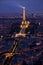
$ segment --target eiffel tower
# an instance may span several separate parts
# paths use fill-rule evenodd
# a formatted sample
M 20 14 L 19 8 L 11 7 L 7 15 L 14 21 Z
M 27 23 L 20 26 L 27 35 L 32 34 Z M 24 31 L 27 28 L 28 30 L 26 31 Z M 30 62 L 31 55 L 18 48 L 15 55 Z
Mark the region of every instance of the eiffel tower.
M 28 29 L 28 27 L 30 23 L 29 20 L 27 23 L 26 18 L 26 11 L 24 6 L 23 9 L 23 18 L 22 22 L 20 26 L 21 29 L 19 33 L 14 36 L 16 37 L 21 36 L 25 37 L 26 36 L 25 31 L 27 27 Z
M 5 58 L 3 64 L 4 65 L 11 65 L 11 61 L 12 57 L 16 50 L 18 43 L 19 41 L 20 43 L 20 40 L 16 39 L 13 44 L 11 51 L 5 54 Z M 25 7 L 23 7 L 23 18 L 20 28 L 21 26 L 21 29 L 19 33 L 17 34 L 15 34 L 15 38 L 20 36 L 25 37 L 26 36 L 25 31 L 26 27 L 27 29 L 28 27 L 30 23 L 31 22 L 27 22 L 26 20 Z

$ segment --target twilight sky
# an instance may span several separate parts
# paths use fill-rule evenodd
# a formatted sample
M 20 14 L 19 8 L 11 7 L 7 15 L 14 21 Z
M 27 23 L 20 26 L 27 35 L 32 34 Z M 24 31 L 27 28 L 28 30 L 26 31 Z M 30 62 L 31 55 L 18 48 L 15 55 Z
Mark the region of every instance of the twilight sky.
M 25 6 L 26 7 L 26 11 L 29 13 L 43 13 L 43 0 L 0 0 L 0 13 L 3 14 L 3 13 L 8 14 L 17 13 L 21 13 L 22 11 L 22 10 L 21 6 Z

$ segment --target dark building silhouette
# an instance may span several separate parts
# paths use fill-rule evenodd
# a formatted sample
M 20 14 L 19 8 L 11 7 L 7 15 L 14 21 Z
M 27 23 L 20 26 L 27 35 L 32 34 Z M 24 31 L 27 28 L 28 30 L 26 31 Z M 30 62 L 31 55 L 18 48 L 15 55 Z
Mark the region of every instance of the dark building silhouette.
M 22 65 L 28 65 L 24 59 Z
M 42 65 L 42 61 L 40 60 L 39 60 L 35 62 L 34 65 Z

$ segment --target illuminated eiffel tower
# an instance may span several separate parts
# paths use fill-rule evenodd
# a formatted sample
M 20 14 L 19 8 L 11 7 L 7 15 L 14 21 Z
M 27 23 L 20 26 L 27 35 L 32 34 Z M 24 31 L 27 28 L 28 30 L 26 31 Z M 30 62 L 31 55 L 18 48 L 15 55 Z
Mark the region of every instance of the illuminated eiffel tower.
M 20 26 L 21 29 L 19 33 L 14 36 L 16 37 L 21 36 L 25 37 L 26 36 L 25 31 L 26 27 L 27 29 L 30 23 L 29 20 L 27 23 L 26 18 L 26 11 L 24 6 L 23 8 L 23 18 L 22 22 Z
M 18 41 L 19 42 L 21 41 L 17 39 L 15 41 L 14 39 L 13 47 L 12 47 L 10 52 L 6 53 L 5 54 L 5 58 L 3 62 L 3 65 L 11 65 L 11 61 L 12 57 L 15 53 L 15 51 L 18 45 Z M 25 37 L 26 33 L 25 35 L 25 29 L 28 28 L 29 22 L 26 21 L 25 11 L 25 7 L 23 7 L 23 20 L 21 26 L 20 25 L 21 29 L 20 32 L 17 34 L 15 34 L 15 38 L 16 37 L 22 36 Z

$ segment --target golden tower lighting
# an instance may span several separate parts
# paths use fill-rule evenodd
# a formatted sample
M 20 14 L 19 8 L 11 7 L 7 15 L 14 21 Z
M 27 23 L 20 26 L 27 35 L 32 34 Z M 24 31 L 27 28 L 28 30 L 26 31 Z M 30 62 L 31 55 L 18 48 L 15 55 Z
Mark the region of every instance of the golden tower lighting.
M 26 10 L 24 6 L 23 8 L 23 18 L 22 23 L 20 27 L 22 28 L 24 26 L 26 29 L 30 23 L 31 22 L 27 22 L 26 19 Z

